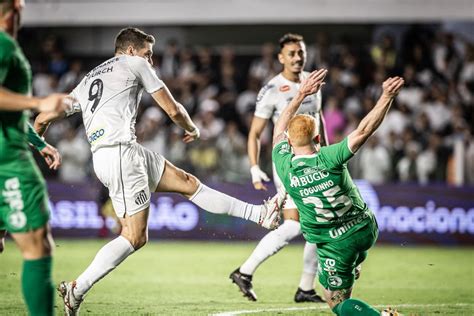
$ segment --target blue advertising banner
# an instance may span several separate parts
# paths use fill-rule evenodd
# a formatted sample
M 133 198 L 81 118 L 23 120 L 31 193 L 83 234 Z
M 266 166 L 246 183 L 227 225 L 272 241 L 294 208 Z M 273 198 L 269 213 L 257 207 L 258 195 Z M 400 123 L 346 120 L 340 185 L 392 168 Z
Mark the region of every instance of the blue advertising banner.
M 359 179 L 356 183 L 369 208 L 376 214 L 380 230 L 379 241 L 405 245 L 423 243 L 458 245 L 474 245 L 474 188 L 460 188 L 438 185 L 425 186 L 401 184 L 381 185 L 376 186 Z M 259 240 L 267 231 L 253 223 L 223 215 L 216 215 L 201 210 L 192 203 L 176 194 L 153 194 L 150 210 L 149 226 L 151 238 L 243 240 Z M 99 199 L 100 184 L 80 184 L 68 185 L 56 182 L 49 182 L 51 221 L 55 236 L 60 237 L 72 236 L 89 237 L 96 237 L 115 225 L 115 219 L 101 215 Z M 250 185 L 243 185 L 223 183 L 214 183 L 209 186 L 251 203 L 258 204 L 271 193 L 257 191 Z

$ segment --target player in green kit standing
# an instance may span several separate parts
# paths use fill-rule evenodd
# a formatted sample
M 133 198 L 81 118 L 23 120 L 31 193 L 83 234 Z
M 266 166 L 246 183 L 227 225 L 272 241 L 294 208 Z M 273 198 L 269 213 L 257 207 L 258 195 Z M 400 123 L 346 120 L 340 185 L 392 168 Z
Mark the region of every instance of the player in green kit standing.
M 3 236 L 5 231 L 9 232 L 20 249 L 24 259 L 22 275 L 22 289 L 25 301 L 30 315 L 53 315 L 54 302 L 51 275 L 51 265 L 52 239 L 48 222 L 49 214 L 46 188 L 45 183 L 35 163 L 28 144 L 34 145 L 41 153 L 50 167 L 56 169 L 60 163 L 60 157 L 56 149 L 44 142 L 34 131 L 28 121 L 29 113 L 20 109 L 25 108 L 19 105 L 17 111 L 12 111 L 12 107 L 7 107 L 10 111 L 0 111 L 0 250 L 3 250 Z M 14 92 L 26 95 L 31 93 L 31 70 L 29 64 L 15 40 L 16 33 L 19 26 L 20 14 L 24 3 L 20 1 L 8 0 L 0 0 L 0 87 L 6 88 Z
M 390 78 L 383 83 L 383 93 L 374 107 L 359 124 L 342 142 L 325 147 L 320 147 L 317 122 L 309 115 L 294 115 L 305 97 L 317 92 L 323 83 L 327 70 L 319 70 L 312 73 L 301 85 L 298 93 L 282 113 L 275 125 L 272 156 L 277 172 L 287 191 L 298 207 L 302 232 L 305 239 L 309 242 L 317 244 L 317 252 L 319 259 L 319 267 L 318 271 L 319 281 L 323 285 L 325 298 L 333 312 L 339 316 L 366 315 L 380 315 L 381 313 L 363 301 L 351 298 L 352 290 L 355 278 L 355 269 L 367 256 L 367 251 L 376 241 L 378 234 L 378 227 L 374 216 L 367 206 L 353 182 L 345 164 L 376 130 L 383 120 L 390 107 L 392 102 L 404 83 L 401 77 Z M 387 309 L 381 315 L 398 315 L 397 313 Z

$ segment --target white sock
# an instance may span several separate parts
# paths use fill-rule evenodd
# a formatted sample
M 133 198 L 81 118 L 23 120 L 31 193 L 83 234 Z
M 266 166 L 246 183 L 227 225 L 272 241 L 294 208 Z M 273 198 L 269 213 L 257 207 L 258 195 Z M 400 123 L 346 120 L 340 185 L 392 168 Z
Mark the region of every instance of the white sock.
M 284 223 L 274 230 L 265 235 L 254 250 L 250 256 L 240 267 L 240 272 L 249 275 L 253 275 L 258 266 L 268 258 L 276 253 L 290 242 L 289 241 L 301 234 L 300 223 L 293 220 L 285 220 Z
M 215 190 L 212 189 L 201 183 L 197 190 L 189 200 L 201 208 L 209 212 L 217 214 L 225 214 L 245 219 L 258 223 L 259 221 L 263 205 L 255 205 L 247 203 Z
M 130 242 L 122 236 L 120 236 L 105 245 L 99 250 L 91 264 L 87 268 L 76 280 L 76 288 L 75 293 L 81 297 L 87 293 L 93 285 L 110 272 L 131 254 L 135 251 Z
M 306 241 L 303 254 L 303 270 L 300 281 L 299 286 L 303 291 L 308 291 L 314 289 L 314 282 L 316 274 L 318 263 L 316 249 L 316 244 L 313 244 Z

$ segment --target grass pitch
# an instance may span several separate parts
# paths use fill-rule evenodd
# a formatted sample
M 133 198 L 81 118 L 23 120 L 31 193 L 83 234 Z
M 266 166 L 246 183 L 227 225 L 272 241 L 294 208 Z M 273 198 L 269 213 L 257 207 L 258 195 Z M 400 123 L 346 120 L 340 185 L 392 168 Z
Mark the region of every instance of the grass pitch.
M 127 260 L 91 290 L 81 308 L 81 315 L 209 315 L 227 312 L 240 312 L 226 315 L 332 315 L 328 308 L 317 304 L 297 304 L 292 301 L 299 281 L 303 245 L 299 244 L 290 245 L 264 263 L 257 271 L 254 277 L 254 288 L 259 298 L 258 302 L 248 302 L 230 281 L 227 276 L 244 261 L 254 248 L 255 243 L 175 242 L 151 242 Z M 377 246 L 370 251 L 368 259 L 364 264 L 361 279 L 356 282 L 354 296 L 374 305 L 395 307 L 405 315 L 474 315 L 474 248 L 453 248 Z M 106 240 L 57 240 L 54 264 L 54 282 L 73 279 L 83 271 Z M 0 255 L 0 315 L 26 315 L 20 288 L 21 256 L 11 240 L 6 246 L 6 252 Z M 56 298 L 57 314 L 62 314 L 61 302 Z

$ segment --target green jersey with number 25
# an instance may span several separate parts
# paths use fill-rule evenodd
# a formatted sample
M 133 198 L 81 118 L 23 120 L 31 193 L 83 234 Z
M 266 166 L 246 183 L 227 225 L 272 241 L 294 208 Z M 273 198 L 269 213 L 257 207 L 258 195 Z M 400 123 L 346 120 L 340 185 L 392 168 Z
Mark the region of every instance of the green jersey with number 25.
M 348 141 L 346 137 L 342 142 L 321 148 L 319 152 L 309 155 L 294 155 L 287 140 L 278 143 L 273 149 L 272 156 L 278 174 L 283 183 L 288 194 L 292 197 L 298 208 L 301 226 L 305 239 L 310 242 L 315 243 L 329 242 L 344 239 L 367 224 L 366 219 L 373 216 L 363 200 L 348 171 L 346 163 L 353 155 L 348 146 Z

